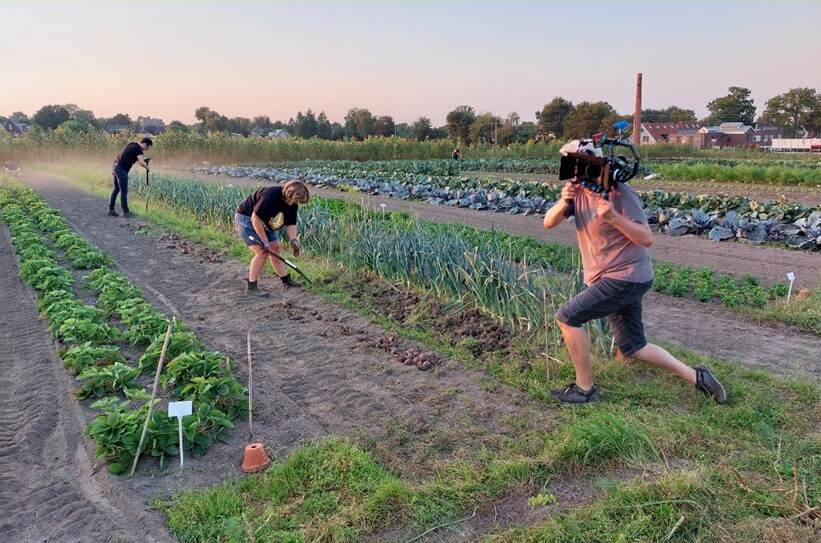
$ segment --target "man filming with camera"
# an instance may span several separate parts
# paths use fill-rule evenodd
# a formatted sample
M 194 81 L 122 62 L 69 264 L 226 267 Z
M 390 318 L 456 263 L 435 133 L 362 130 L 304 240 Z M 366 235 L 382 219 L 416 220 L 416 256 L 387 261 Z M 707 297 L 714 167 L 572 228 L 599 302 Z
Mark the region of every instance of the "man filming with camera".
M 544 228 L 552 229 L 574 215 L 584 273 L 585 289 L 570 300 L 555 315 L 575 369 L 576 380 L 565 388 L 552 390 L 551 394 L 564 403 L 587 403 L 599 401 L 599 394 L 592 375 L 590 342 L 583 324 L 591 320 L 607 317 L 618 348 L 619 359 L 635 359 L 666 370 L 693 384 L 697 390 L 710 396 L 718 403 L 726 403 L 727 396 L 723 386 L 707 366 L 690 367 L 662 348 L 646 341 L 642 319 L 642 297 L 652 288 L 653 272 L 649 249 L 654 241 L 639 197 L 632 187 L 624 182 L 611 183 L 605 191 L 591 182 L 578 184 L 579 178 L 575 177 L 564 185 L 560 199 L 545 215 Z M 601 150 L 593 145 L 572 141 L 561 149 L 562 155 L 601 157 Z

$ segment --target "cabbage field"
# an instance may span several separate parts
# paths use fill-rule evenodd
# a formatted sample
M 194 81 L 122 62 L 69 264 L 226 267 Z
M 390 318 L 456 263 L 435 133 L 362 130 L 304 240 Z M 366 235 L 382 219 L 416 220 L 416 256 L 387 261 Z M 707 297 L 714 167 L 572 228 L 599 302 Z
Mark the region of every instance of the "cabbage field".
M 316 187 L 351 188 L 369 194 L 426 201 L 432 204 L 512 214 L 535 215 L 544 214 L 555 202 L 561 190 L 561 185 L 514 179 L 490 179 L 479 176 L 458 175 L 460 168 L 494 171 L 542 171 L 556 167 L 558 160 L 464 160 L 464 166 L 458 166 L 456 161 L 335 162 L 276 165 L 271 167 L 247 166 L 231 166 L 201 167 L 195 170 L 204 173 L 281 182 L 290 179 L 298 179 Z M 672 236 L 691 234 L 705 236 L 714 241 L 741 240 L 754 244 L 771 243 L 802 250 L 821 250 L 821 204 L 812 207 L 786 200 L 758 201 L 741 196 L 721 195 L 692 195 L 685 193 L 656 190 L 640 192 L 651 227 Z M 821 170 L 810 167 L 801 168 L 816 175 Z

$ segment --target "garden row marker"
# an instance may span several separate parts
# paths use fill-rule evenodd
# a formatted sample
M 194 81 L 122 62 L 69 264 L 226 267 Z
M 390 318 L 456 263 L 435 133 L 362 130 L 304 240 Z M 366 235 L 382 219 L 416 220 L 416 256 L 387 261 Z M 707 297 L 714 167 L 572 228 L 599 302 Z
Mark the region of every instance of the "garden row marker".
M 250 437 L 253 437 L 253 424 L 252 411 L 253 407 L 252 398 L 253 396 L 252 389 L 253 391 L 252 368 L 251 335 L 250 328 L 247 332 L 247 347 L 248 369 L 248 392 L 249 396 L 248 409 L 249 427 Z
M 168 413 L 169 417 L 176 417 L 178 420 L 179 440 L 180 466 L 181 470 L 184 466 L 183 441 L 183 433 L 182 418 L 192 414 L 192 401 L 180 401 L 176 402 L 169 402 L 168 407 Z
M 791 293 L 793 288 L 793 284 L 795 279 L 795 275 L 794 272 L 788 272 L 787 274 L 787 278 L 790 282 L 788 292 L 787 299 L 787 303 L 789 303 L 791 297 Z
M 170 339 L 172 326 L 169 322 L 167 329 L 163 345 L 155 374 L 151 397 L 149 403 L 148 411 L 144 425 L 136 454 L 134 459 L 129 477 L 131 478 L 134 475 L 144 442 L 146 436 L 155 398 L 157 391 L 160 374 Z

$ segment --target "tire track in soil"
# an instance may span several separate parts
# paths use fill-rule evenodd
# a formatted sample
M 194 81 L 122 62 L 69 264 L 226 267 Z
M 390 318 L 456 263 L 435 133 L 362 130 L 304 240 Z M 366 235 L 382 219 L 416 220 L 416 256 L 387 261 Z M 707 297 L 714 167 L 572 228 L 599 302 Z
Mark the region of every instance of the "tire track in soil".
M 720 306 L 651 292 L 647 297 L 644 307 L 646 329 L 650 340 L 657 339 L 715 357 L 735 361 L 786 376 L 801 377 L 808 376 L 821 382 L 821 338 L 780 323 L 759 323 L 754 320 L 726 310 Z M 667 260 L 664 247 L 658 255 L 660 241 L 684 243 L 676 249 L 688 265 L 719 265 L 718 271 L 740 275 L 751 273 L 779 280 L 783 262 L 805 277 L 821 277 L 821 255 L 763 247 L 751 247 L 740 244 L 718 244 L 693 237 L 681 237 L 671 241 L 657 235 L 652 251 L 655 255 Z M 312 187 L 311 192 L 327 198 L 349 200 L 378 211 L 383 203 L 388 211 L 403 211 L 432 221 L 467 225 L 487 230 L 495 229 L 539 239 L 559 231 L 556 241 L 576 245 L 576 233 L 569 224 L 545 233 L 539 220 L 533 217 L 517 216 L 430 205 L 426 203 Z M 204 182 L 259 184 L 258 180 L 186 173 Z M 725 261 L 719 253 L 725 248 L 737 250 L 736 256 Z M 692 245 L 700 247 L 699 251 L 691 252 L 687 249 Z M 708 261 L 700 260 L 705 251 L 710 255 Z M 774 271 L 773 262 L 779 262 L 779 269 Z
M 167 542 L 173 540 L 167 533 L 158 515 L 132 496 L 103 470 L 95 473 L 93 466 L 93 448 L 84 438 L 86 418 L 80 405 L 73 397 L 74 385 L 55 353 L 54 345 L 44 322 L 38 318 L 34 293 L 19 279 L 16 260 L 7 227 L 0 225 L 0 238 L 0 344 L 0 531 L 3 541 L 21 543 L 50 541 L 61 542 Z
M 365 345 L 386 332 L 363 318 L 304 291 L 283 290 L 276 280 L 264 276 L 260 287 L 271 292 L 269 298 L 247 297 L 242 291 L 247 267 L 235 262 L 208 262 L 191 252 L 183 254 L 155 231 L 135 236 L 134 228 L 147 222 L 107 218 L 104 200 L 49 177 L 22 177 L 69 221 L 74 229 L 110 255 L 153 304 L 163 307 L 155 292 L 175 307 L 206 345 L 231 355 L 240 381 L 247 379 L 245 332 L 251 328 L 254 353 L 254 441 L 262 441 L 276 459 L 307 440 L 333 433 L 369 437 L 379 462 L 412 481 L 429 477 L 433 472 L 433 463 L 453 457 L 464 457 L 486 446 L 493 449 L 500 439 L 516 439 L 519 431 L 506 422 L 511 418 L 524 419 L 527 431 L 549 431 L 553 425 L 552 409 L 529 400 L 523 393 L 501 385 L 490 392 L 481 386 L 486 374 L 449 361 L 426 373 L 395 362 L 388 353 Z M 143 460 L 130 487 L 145 499 L 174 490 L 211 484 L 239 474 L 242 451 L 248 437 L 248 423 L 239 421 L 229 444 L 217 443 L 201 459 L 188 459 L 183 473 L 158 473 L 150 460 Z

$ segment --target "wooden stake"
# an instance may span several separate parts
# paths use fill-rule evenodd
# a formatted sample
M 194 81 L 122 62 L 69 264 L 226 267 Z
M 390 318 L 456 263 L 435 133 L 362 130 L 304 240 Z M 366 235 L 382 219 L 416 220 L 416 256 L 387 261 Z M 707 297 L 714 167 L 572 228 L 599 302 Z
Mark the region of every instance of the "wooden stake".
M 248 409 L 249 429 L 250 435 L 252 438 L 254 434 L 253 427 L 253 419 L 252 415 L 253 411 L 253 391 L 252 364 L 251 339 L 250 328 L 247 333 L 247 346 L 248 368 L 248 392 L 249 396 Z
M 133 477 L 141 454 L 153 408 L 154 400 L 157 392 L 158 384 L 162 366 L 163 365 L 172 330 L 172 324 L 169 322 L 167 329 L 163 345 L 155 374 L 151 397 L 149 404 L 148 413 L 143 428 L 137 451 L 132 466 L 129 478 Z
M 549 357 L 549 338 L 548 319 L 546 298 L 547 298 L 546 290 L 542 288 L 543 292 L 543 313 L 545 340 L 545 351 L 546 377 L 548 379 L 550 378 Z

